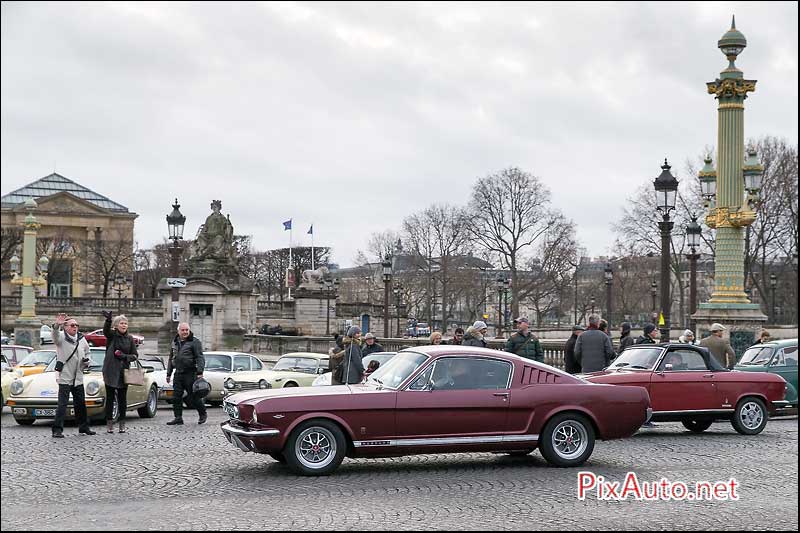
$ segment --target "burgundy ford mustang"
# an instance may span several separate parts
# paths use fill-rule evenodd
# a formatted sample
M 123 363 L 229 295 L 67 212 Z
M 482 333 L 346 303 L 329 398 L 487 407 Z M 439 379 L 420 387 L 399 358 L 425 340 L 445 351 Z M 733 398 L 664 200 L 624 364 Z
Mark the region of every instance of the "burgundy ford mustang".
M 345 457 L 384 457 L 417 454 L 464 452 L 501 452 L 524 455 L 538 447 L 546 460 L 556 466 L 576 466 L 584 463 L 593 452 L 595 437 L 605 440 L 630 436 L 649 418 L 650 410 L 648 391 L 640 387 L 622 387 L 591 384 L 549 366 L 496 350 L 455 346 L 428 346 L 402 351 L 371 374 L 366 384 L 265 390 L 242 392 L 226 398 L 224 408 L 231 418 L 220 427 L 229 441 L 245 452 L 266 453 L 303 475 L 327 475 L 336 469 Z
M 596 383 L 640 386 L 648 390 L 652 403 L 654 421 L 681 421 L 686 428 L 695 433 L 700 433 L 708 429 L 715 420 L 729 420 L 737 432 L 748 435 L 759 434 L 766 425 L 769 414 L 788 404 L 784 399 L 787 382 L 777 374 L 743 372 L 726 370 L 705 348 L 682 344 L 634 345 L 627 349 L 603 371 L 585 375 L 585 380 Z

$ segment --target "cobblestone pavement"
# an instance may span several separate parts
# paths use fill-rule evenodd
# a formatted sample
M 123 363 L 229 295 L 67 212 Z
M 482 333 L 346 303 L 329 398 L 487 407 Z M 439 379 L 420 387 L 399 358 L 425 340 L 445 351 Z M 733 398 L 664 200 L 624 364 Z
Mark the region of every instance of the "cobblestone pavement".
M 534 530 L 727 529 L 734 530 L 773 529 L 798 530 L 798 417 L 771 420 L 762 435 L 747 437 L 735 433 L 729 423 L 718 423 L 701 436 L 688 433 L 679 423 L 662 423 L 627 440 L 598 442 L 590 461 L 580 469 L 549 468 L 538 452 L 521 458 L 482 453 L 415 456 L 373 460 L 346 460 L 334 475 L 321 478 L 299 477 L 265 455 L 245 454 L 230 446 L 218 428 L 225 415 L 218 409 L 210 409 L 208 424 L 197 426 L 195 413 L 185 413 L 186 426 L 165 426 L 172 412 L 162 407 L 154 420 L 139 419 L 134 412 L 129 419 L 129 433 L 108 435 L 98 426 L 96 436 L 79 436 L 75 425 L 65 428 L 66 439 L 52 440 L 47 422 L 28 427 L 17 426 L 6 407 L 2 416 L 2 515 L 1 529 L 62 529 L 117 530 L 140 529 L 198 530 L 346 529 L 369 530 L 444 529 Z M 591 494 L 583 502 L 576 497 L 577 475 L 581 469 L 621 482 L 629 470 L 645 481 L 725 481 L 734 476 L 740 484 L 738 501 L 599 501 Z

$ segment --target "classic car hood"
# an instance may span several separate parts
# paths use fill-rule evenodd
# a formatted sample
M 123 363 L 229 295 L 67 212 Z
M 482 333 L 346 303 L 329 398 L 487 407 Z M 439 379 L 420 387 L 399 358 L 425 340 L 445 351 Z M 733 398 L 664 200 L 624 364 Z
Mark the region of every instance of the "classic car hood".
M 352 385 L 350 386 L 340 385 L 335 386 L 317 387 L 296 387 L 255 390 L 236 393 L 226 398 L 225 402 L 238 403 L 250 400 L 261 400 L 265 399 L 291 397 L 295 398 L 302 397 L 312 397 L 330 395 L 352 394 L 361 392 L 372 391 L 374 387 L 369 386 Z
M 54 397 L 58 398 L 58 385 L 56 381 L 56 372 L 46 372 L 19 378 L 23 383 L 24 387 L 22 394 L 11 397 L 11 399 L 18 398 L 39 398 L 43 397 L 47 398 Z M 102 382 L 102 372 L 92 372 L 83 375 L 83 382 L 85 386 L 94 378 Z

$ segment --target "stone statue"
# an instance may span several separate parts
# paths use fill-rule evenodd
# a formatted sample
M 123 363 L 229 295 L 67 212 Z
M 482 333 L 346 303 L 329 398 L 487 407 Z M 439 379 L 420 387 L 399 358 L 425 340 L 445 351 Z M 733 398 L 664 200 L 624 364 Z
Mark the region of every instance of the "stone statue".
M 210 259 L 225 262 L 230 261 L 234 256 L 233 241 L 233 227 L 229 218 L 224 216 L 220 213 L 222 205 L 220 200 L 213 200 L 211 204 L 212 214 L 208 216 L 205 222 L 200 228 L 193 247 L 193 259 Z
M 315 270 L 308 269 L 303 271 L 302 276 L 302 281 L 301 286 L 321 286 L 324 278 L 329 272 L 329 268 L 322 266 Z

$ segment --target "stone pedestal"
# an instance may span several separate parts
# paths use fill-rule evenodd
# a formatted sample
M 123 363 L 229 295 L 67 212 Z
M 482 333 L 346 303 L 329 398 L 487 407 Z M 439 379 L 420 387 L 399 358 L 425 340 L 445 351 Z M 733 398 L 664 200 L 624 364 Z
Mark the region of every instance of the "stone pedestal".
M 328 293 L 322 285 L 309 284 L 298 287 L 293 296 L 295 304 L 295 325 L 300 335 L 325 335 L 329 317 L 332 330 L 336 320 L 336 296 L 335 292 Z M 329 316 L 326 306 L 330 304 Z
M 40 348 L 40 343 L 41 321 L 37 319 L 21 318 L 14 322 L 14 332 L 15 338 L 14 343 L 18 345 L 30 346 L 35 350 Z
M 762 313 L 758 304 L 731 303 L 714 303 L 709 302 L 699 304 L 697 312 L 691 316 L 696 322 L 696 339 L 701 339 L 709 334 L 711 325 L 716 322 L 726 327 L 723 337 L 729 339 L 732 346 L 738 357 L 750 346 L 755 342 L 759 332 L 767 321 L 767 316 Z

